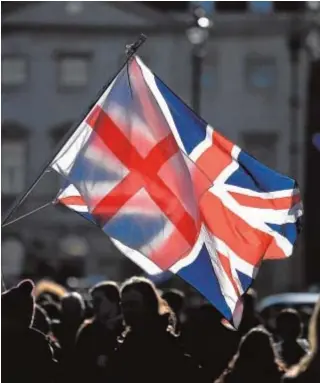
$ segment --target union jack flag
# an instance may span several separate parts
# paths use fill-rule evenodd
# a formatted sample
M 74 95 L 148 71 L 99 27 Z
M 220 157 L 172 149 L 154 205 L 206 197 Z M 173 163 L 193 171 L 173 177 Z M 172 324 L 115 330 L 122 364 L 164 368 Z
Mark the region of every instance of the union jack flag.
M 278 259 L 290 256 L 298 233 L 299 219 L 303 213 L 299 191 L 295 181 L 266 167 L 223 136 L 198 116 L 135 56 L 117 76 L 51 163 L 52 168 L 65 178 L 65 182 L 58 194 L 56 201 L 79 213 L 99 226 L 123 253 L 152 276 L 169 271 L 178 275 L 196 288 L 236 327 L 241 319 L 241 297 L 251 284 L 263 259 Z

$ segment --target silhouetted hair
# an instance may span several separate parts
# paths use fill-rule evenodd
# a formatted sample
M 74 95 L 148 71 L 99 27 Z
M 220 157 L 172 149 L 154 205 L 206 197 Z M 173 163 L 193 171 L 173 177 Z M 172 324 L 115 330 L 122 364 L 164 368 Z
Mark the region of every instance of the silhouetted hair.
M 278 335 L 284 340 L 292 339 L 296 339 L 301 336 L 302 330 L 302 324 L 299 313 L 293 309 L 283 309 L 279 314 L 276 319 L 276 330 Z
M 241 340 L 238 351 L 231 361 L 228 368 L 219 379 L 218 383 L 228 382 L 230 377 L 232 377 L 231 381 L 240 382 L 244 382 L 251 381 L 250 378 L 254 378 L 274 376 L 279 378 L 281 369 L 283 369 L 283 366 L 276 356 L 274 344 L 271 335 L 262 327 L 256 327 L 249 331 Z
M 165 291 L 162 295 L 162 297 L 169 305 L 175 312 L 182 310 L 184 302 L 185 296 L 183 292 L 179 290 L 175 289 L 171 289 L 167 291 Z
M 97 284 L 91 288 L 89 292 L 92 297 L 94 293 L 98 292 L 102 292 L 105 296 L 107 298 L 112 302 L 115 303 L 119 303 L 120 301 L 120 294 L 119 287 L 117 283 L 112 281 L 106 281 Z
M 160 312 L 162 300 L 156 288 L 153 283 L 149 280 L 145 278 L 141 277 L 136 277 L 136 276 L 129 279 L 122 284 L 121 289 L 121 295 L 129 291 L 136 291 L 140 293 L 143 297 L 145 304 L 148 308 L 152 314 L 161 314 Z
M 176 325 L 176 319 L 174 313 L 165 300 L 161 298 L 155 286 L 151 281 L 146 278 L 142 277 L 136 277 L 136 276 L 129 279 L 122 284 L 121 289 L 121 296 L 125 293 L 129 291 L 136 291 L 142 295 L 145 305 L 148 309 L 149 313 L 151 317 L 160 317 L 167 318 L 168 331 L 174 333 Z
M 59 302 L 62 298 L 68 291 L 62 286 L 53 281 L 49 280 L 40 280 L 36 285 L 34 291 L 34 296 L 36 300 L 41 299 L 43 295 L 46 295 L 51 297 L 55 302 Z
M 64 295 L 61 300 L 61 307 L 63 312 L 64 307 L 68 305 L 69 303 L 73 302 L 77 303 L 82 312 L 85 310 L 85 303 L 82 297 L 79 293 L 75 292 L 71 292 Z

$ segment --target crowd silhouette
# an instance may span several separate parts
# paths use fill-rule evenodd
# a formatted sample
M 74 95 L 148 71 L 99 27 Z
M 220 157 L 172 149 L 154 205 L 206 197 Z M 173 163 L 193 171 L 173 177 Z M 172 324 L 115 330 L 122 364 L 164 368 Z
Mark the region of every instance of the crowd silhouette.
M 36 285 L 29 279 L 2 293 L 2 378 L 4 383 L 26 382 L 57 383 L 77 382 L 82 383 L 172 382 L 199 383 L 241 383 L 320 382 L 320 300 L 316 306 L 309 324 L 308 339 L 303 339 L 302 320 L 297 310 L 285 309 L 275 318 L 275 327 L 272 331 L 255 312 L 255 293 L 250 289 L 244 298 L 244 311 L 242 321 L 237 331 L 224 321 L 221 315 L 212 305 L 204 304 L 200 307 L 187 310 L 183 293 L 177 290 L 159 292 L 152 282 L 142 277 L 132 277 L 120 286 L 114 282 L 102 282 L 92 287 L 88 293 L 89 299 L 77 292 L 70 292 L 53 282 L 41 282 Z

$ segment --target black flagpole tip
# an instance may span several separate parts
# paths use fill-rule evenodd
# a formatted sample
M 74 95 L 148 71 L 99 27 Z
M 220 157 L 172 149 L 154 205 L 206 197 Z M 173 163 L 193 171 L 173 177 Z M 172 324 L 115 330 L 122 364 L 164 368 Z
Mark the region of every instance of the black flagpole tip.
M 135 54 L 142 44 L 146 41 L 147 37 L 142 32 L 139 37 L 134 43 L 126 45 L 126 54 L 127 56 L 131 56 Z

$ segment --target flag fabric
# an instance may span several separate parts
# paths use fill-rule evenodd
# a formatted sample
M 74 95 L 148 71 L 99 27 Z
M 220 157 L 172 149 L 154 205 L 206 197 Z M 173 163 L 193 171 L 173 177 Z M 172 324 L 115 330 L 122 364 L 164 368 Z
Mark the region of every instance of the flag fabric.
M 261 262 L 265 259 L 280 259 L 290 256 L 299 230 L 299 220 L 303 213 L 299 191 L 295 181 L 268 168 L 224 137 L 198 116 L 135 56 L 117 76 L 51 163 L 51 168 L 63 176 L 64 184 L 57 196 L 56 201 L 79 213 L 100 227 L 123 253 L 149 274 L 156 276 L 164 272 L 177 274 L 200 292 L 236 327 L 241 319 L 241 297 L 251 285 Z

